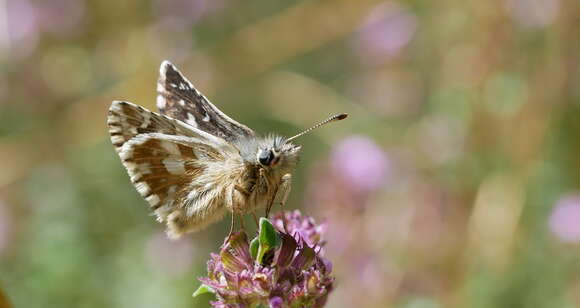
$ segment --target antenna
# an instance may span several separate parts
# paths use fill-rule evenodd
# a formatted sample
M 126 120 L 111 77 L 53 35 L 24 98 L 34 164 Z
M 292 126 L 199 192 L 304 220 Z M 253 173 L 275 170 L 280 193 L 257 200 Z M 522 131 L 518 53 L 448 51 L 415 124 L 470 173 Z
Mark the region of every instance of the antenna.
M 338 114 L 331 117 L 315 125 L 296 135 L 287 139 L 286 141 L 290 141 L 308 133 L 313 130 L 322 126 L 329 123 L 341 120 L 347 118 L 348 114 L 344 113 L 340 114 Z

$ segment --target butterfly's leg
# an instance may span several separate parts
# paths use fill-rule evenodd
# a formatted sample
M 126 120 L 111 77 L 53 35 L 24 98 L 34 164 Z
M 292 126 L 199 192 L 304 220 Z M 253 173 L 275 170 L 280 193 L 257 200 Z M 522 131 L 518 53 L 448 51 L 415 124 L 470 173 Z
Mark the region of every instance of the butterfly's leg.
M 233 233 L 235 226 L 235 216 L 234 212 L 231 212 L 231 224 L 229 233 L 226 239 L 227 242 Z
M 287 173 L 282 177 L 280 182 L 277 186 L 272 198 L 268 204 L 266 211 L 266 217 L 268 217 L 273 204 L 278 203 L 283 207 L 287 200 L 289 193 L 291 189 L 291 174 Z
M 284 206 L 288 198 L 289 194 L 291 190 L 291 185 L 292 177 L 290 173 L 286 173 L 281 179 L 277 193 L 276 202 L 280 204 L 281 208 Z
M 276 187 L 276 189 L 274 193 L 270 199 L 267 205 L 265 215 L 266 218 L 269 218 L 269 214 L 273 204 L 278 191 L 278 187 Z
M 243 208 L 243 204 L 247 202 L 247 199 L 250 195 L 252 193 L 242 186 L 235 184 L 234 189 L 242 195 L 243 195 L 242 200 L 241 200 L 237 198 L 234 200 L 236 200 L 233 207 L 233 212 L 238 213 L 240 222 L 241 229 L 245 231 L 244 220 L 243 222 L 244 216 L 243 212 L 244 213 L 242 209 Z
M 240 213 L 238 216 L 240 222 L 241 230 L 245 232 L 244 219 L 243 215 L 244 217 L 244 215 Z

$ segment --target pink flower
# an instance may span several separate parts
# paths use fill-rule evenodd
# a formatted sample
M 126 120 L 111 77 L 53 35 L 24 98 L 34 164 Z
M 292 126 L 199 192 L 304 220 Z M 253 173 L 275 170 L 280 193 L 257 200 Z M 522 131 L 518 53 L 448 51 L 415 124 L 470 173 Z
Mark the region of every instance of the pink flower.
M 415 15 L 409 11 L 393 3 L 387 2 L 374 8 L 360 28 L 354 41 L 354 49 L 362 60 L 368 64 L 378 64 L 386 59 L 394 57 L 410 42 L 414 35 L 417 27 L 417 21 Z
M 81 33 L 87 20 L 86 11 L 86 3 L 82 0 L 53 0 L 49 2 L 39 2 L 38 10 L 39 18 L 42 30 L 48 32 L 54 36 L 62 38 L 66 38 L 75 36 Z M 62 17 L 66 15 L 66 19 Z
M 580 195 L 576 194 L 574 195 L 566 196 L 559 200 L 555 206 L 549 218 L 549 227 L 554 234 L 563 242 L 575 243 L 580 242 Z
M 11 55 L 18 58 L 24 58 L 32 53 L 36 48 L 40 36 L 39 21 L 37 9 L 32 2 L 25 0 L 9 0 L 6 4 L 6 23 L 9 43 L 11 46 L 12 51 Z
M 213 292 L 217 300 L 211 303 L 213 307 L 223 307 L 234 308 L 263 306 L 275 308 L 290 307 L 323 307 L 329 294 L 333 289 L 334 278 L 331 274 L 332 270 L 331 262 L 320 255 L 318 250 L 311 246 L 300 236 L 295 237 L 284 231 L 278 231 L 267 219 L 263 218 L 260 222 L 260 231 L 257 237 L 250 242 L 244 232 L 233 233 L 222 246 L 219 254 L 213 254 L 207 264 L 208 276 L 199 278 L 203 284 L 194 295 L 204 292 Z M 294 217 L 293 213 L 275 215 L 282 217 Z M 313 221 L 309 218 L 300 216 L 301 221 Z M 293 225 L 301 225 L 300 221 Z
M 364 192 L 375 190 L 383 185 L 389 168 L 389 161 L 384 151 L 375 143 L 367 137 L 363 136 L 351 136 L 337 145 L 332 154 L 331 161 L 333 168 L 344 181 L 357 191 Z

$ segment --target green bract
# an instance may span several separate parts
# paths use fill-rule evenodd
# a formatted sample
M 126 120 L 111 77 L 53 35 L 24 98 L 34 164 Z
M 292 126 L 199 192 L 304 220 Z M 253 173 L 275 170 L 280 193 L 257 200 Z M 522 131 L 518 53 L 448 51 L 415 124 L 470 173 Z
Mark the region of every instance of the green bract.
M 274 227 L 268 219 L 263 217 L 260 219 L 259 226 L 258 243 L 259 243 L 257 255 L 256 259 L 259 264 L 264 264 L 264 256 L 273 249 L 280 245 L 281 239 Z
M 210 293 L 214 293 L 213 289 L 206 285 L 205 284 L 201 284 L 198 288 L 193 294 L 192 296 L 195 297 L 203 294 Z

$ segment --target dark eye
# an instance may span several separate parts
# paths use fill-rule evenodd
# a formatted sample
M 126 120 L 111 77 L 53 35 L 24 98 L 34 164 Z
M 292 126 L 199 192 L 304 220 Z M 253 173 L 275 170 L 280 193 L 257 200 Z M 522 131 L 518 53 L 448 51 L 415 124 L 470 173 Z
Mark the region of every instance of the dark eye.
M 274 158 L 274 155 L 272 151 L 270 150 L 262 150 L 259 155 L 258 158 L 259 163 L 262 165 L 266 166 L 270 165 L 270 164 Z

